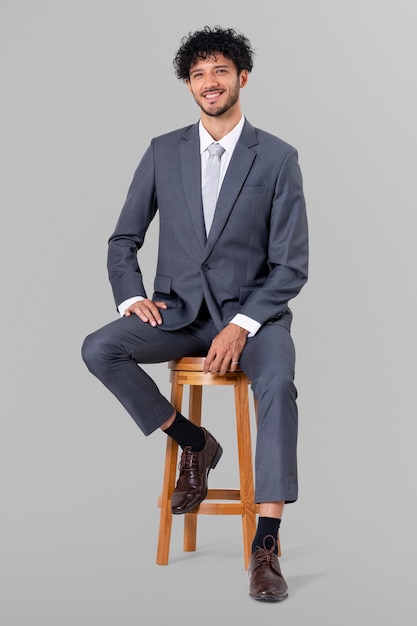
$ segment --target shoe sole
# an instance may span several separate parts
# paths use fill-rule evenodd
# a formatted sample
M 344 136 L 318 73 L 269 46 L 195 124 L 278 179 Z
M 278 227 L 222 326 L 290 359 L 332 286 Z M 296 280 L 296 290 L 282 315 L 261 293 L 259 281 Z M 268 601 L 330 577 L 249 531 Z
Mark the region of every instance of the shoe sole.
M 278 597 L 271 595 L 261 595 L 249 594 L 249 596 L 253 599 L 258 601 L 273 602 L 279 602 L 288 598 L 288 593 L 284 596 Z

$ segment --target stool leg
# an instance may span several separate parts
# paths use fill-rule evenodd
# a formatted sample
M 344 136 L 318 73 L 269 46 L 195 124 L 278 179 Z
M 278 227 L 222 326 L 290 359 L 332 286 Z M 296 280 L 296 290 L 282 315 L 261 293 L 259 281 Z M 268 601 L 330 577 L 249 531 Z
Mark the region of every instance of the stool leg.
M 172 516 L 170 504 L 170 500 L 175 484 L 176 473 L 178 458 L 178 445 L 171 437 L 167 437 L 165 462 L 162 493 L 160 500 L 160 506 L 161 510 L 160 515 L 159 531 L 156 563 L 159 565 L 168 565 L 172 522 Z M 172 372 L 171 380 L 172 384 L 171 399 L 171 403 L 177 410 L 181 410 L 183 390 L 183 385 L 178 384 L 178 372 Z
M 172 524 L 172 515 L 170 505 L 170 498 L 175 485 L 175 481 L 177 462 L 177 456 L 178 444 L 171 438 L 167 438 L 165 467 L 164 472 L 163 487 L 160 502 L 161 509 L 156 563 L 159 565 L 168 565 L 170 543 Z
M 238 375 L 235 391 L 236 417 L 239 468 L 240 480 L 240 499 L 244 507 L 244 512 L 242 516 L 244 555 L 245 568 L 248 569 L 251 552 L 251 546 L 256 530 L 256 519 L 254 495 L 252 452 L 248 398 L 247 379 L 243 373 Z
M 198 516 L 194 513 L 186 513 L 184 516 L 184 526 L 183 549 L 185 551 L 196 551 L 197 520 Z M 190 421 L 199 426 L 201 425 L 202 395 L 202 385 L 191 385 L 189 389 L 189 417 Z

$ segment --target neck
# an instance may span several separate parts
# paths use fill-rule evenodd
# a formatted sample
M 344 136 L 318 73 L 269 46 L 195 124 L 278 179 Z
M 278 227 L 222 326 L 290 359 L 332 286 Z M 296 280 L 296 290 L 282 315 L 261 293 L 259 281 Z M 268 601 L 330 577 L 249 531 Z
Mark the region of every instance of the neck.
M 203 111 L 201 115 L 201 121 L 204 127 L 214 140 L 218 141 L 232 130 L 239 122 L 242 116 L 242 113 L 240 109 L 233 112 L 229 111 L 225 114 L 218 117 L 207 116 Z

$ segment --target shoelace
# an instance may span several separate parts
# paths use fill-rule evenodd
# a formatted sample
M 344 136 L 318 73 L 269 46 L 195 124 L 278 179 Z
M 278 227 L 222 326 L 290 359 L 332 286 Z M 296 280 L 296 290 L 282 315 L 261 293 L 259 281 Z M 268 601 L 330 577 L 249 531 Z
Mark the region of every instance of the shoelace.
M 183 451 L 178 468 L 181 472 L 186 470 L 190 471 L 196 469 L 196 461 L 197 457 L 195 453 L 190 446 L 186 446 Z
M 274 552 L 276 546 L 276 542 L 275 538 L 271 535 L 266 535 L 263 540 L 263 547 L 259 547 L 259 549 L 256 553 L 256 565 L 259 566 L 265 563 L 269 564 L 276 560 L 278 556 Z M 266 543 L 267 539 L 271 540 L 272 544 L 271 548 L 266 548 Z

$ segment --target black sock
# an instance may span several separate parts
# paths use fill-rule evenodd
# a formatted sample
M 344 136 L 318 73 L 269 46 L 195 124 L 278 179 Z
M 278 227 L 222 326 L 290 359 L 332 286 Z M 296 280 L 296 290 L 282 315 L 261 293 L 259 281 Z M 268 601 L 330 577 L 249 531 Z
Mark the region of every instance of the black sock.
M 184 417 L 182 414 L 177 411 L 174 421 L 168 428 L 163 431 L 172 438 L 183 448 L 186 446 L 190 446 L 195 451 L 202 451 L 205 445 L 205 436 L 203 430 Z
M 272 535 L 275 540 L 274 554 L 278 554 L 278 531 L 282 520 L 278 518 L 260 517 L 259 516 L 257 530 L 252 546 L 252 554 L 258 549 L 264 547 L 268 550 L 272 548 L 274 544 L 273 540 L 267 535 Z M 265 547 L 264 545 L 264 539 L 268 537 L 265 542 Z

